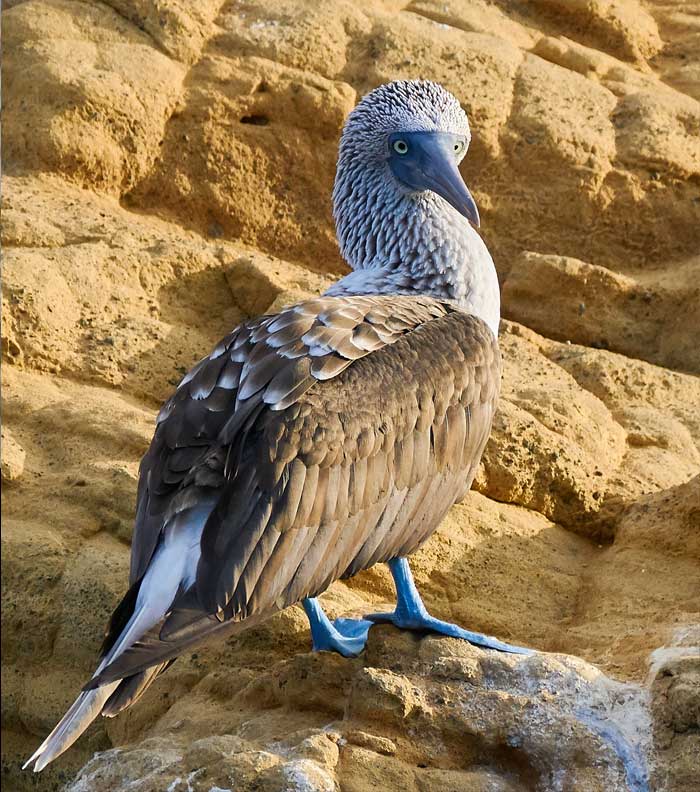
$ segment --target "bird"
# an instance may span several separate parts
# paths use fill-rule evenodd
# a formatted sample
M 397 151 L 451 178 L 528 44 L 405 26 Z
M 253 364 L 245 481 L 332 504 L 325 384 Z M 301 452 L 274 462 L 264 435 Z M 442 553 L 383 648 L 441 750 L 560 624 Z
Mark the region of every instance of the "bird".
M 332 200 L 339 250 L 352 271 L 320 295 L 240 324 L 187 373 L 158 414 L 153 440 L 140 465 L 128 590 L 109 620 L 96 671 L 62 719 L 23 766 L 39 771 L 70 747 L 99 713 L 110 718 L 130 706 L 183 651 L 217 634 L 240 632 L 297 603 L 308 615 L 313 650 L 356 656 L 363 650 L 372 624 L 381 623 L 455 637 L 492 650 L 525 654 L 531 651 L 433 617 L 422 602 L 407 559 L 426 542 L 451 507 L 469 492 L 488 438 L 499 395 L 501 368 L 499 351 L 500 293 L 495 265 L 479 232 L 478 208 L 458 169 L 472 141 L 468 118 L 456 97 L 439 84 L 428 80 L 396 80 L 369 91 L 351 111 L 342 130 Z M 388 564 L 397 591 L 394 611 L 330 621 L 317 598 L 334 582 L 381 563 Z

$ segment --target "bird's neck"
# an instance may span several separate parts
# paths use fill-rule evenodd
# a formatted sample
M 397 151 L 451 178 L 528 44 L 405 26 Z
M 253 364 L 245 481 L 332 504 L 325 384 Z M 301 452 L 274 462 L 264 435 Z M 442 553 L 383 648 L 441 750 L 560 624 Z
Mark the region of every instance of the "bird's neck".
M 332 295 L 355 294 L 378 294 L 427 295 L 453 301 L 464 311 L 482 318 L 497 336 L 500 317 L 500 294 L 496 271 L 491 257 L 481 237 L 462 216 L 441 198 L 433 193 L 415 195 L 391 194 L 369 191 L 363 204 L 355 188 L 351 196 L 341 194 L 336 183 L 334 212 L 341 252 L 354 271 L 332 286 L 327 293 Z M 349 197 L 356 200 L 342 200 Z

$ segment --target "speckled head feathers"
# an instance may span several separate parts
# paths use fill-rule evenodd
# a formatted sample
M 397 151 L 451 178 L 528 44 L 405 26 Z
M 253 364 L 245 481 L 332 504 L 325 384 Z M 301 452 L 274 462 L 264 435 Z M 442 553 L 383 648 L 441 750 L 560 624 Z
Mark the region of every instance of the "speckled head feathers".
M 447 204 L 428 192 L 415 196 L 393 176 L 389 164 L 390 153 L 389 140 L 395 133 L 448 133 L 460 135 L 468 142 L 470 138 L 467 116 L 455 96 L 435 82 L 420 80 L 400 80 L 379 86 L 363 97 L 347 118 L 341 138 L 333 197 L 333 211 L 341 252 L 354 270 L 376 265 L 383 255 L 390 255 L 394 245 L 412 234 L 407 226 L 407 215 L 420 206 L 435 205 L 436 212 L 441 212 Z
M 470 139 L 470 134 L 467 116 L 456 97 L 435 82 L 419 80 L 407 81 L 396 81 L 379 86 L 364 97 L 348 117 L 341 140 L 341 157 L 349 149 L 355 154 L 384 157 L 386 150 L 386 135 L 396 132 L 430 131 L 445 132 L 463 135 Z
M 342 133 L 333 197 L 333 211 L 341 254 L 354 271 L 333 286 L 327 294 L 425 294 L 456 302 L 460 308 L 483 318 L 497 335 L 500 313 L 500 297 L 496 271 L 487 248 L 463 211 L 454 205 L 461 203 L 453 188 L 458 178 L 468 195 L 468 191 L 456 166 L 465 154 L 471 137 L 467 117 L 455 96 L 436 83 L 427 81 L 396 81 L 378 87 L 363 98 L 349 116 Z M 407 153 L 405 174 L 395 158 Z M 394 146 L 397 142 L 405 144 L 403 152 Z M 451 148 L 453 142 L 461 143 L 459 148 Z

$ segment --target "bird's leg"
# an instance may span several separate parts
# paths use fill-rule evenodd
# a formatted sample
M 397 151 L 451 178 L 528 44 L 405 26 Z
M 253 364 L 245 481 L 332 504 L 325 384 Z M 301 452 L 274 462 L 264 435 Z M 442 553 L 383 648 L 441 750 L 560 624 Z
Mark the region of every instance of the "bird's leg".
M 416 588 L 407 558 L 397 558 L 388 562 L 395 584 L 397 593 L 397 603 L 394 612 L 369 614 L 365 618 L 376 623 L 389 622 L 402 629 L 421 630 L 434 632 L 466 640 L 472 644 L 509 653 L 530 654 L 532 650 L 507 644 L 495 638 L 464 629 L 454 624 L 434 618 L 428 612 Z
M 346 657 L 355 657 L 363 650 L 367 640 L 368 631 L 374 622 L 365 620 L 341 619 L 330 621 L 316 598 L 307 598 L 302 600 L 303 607 L 309 620 L 313 645 L 313 651 L 334 651 Z

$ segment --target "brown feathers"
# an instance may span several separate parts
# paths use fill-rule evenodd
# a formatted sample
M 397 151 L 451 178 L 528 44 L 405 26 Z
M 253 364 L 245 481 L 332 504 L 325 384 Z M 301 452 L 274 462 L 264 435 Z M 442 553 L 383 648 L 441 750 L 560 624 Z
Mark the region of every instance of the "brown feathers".
M 162 623 L 134 649 L 126 652 L 117 663 L 121 677 L 175 656 L 173 640 L 187 644 L 212 631 L 212 620 L 257 619 L 324 589 L 337 578 L 416 549 L 425 541 L 473 476 L 489 432 L 498 392 L 500 365 L 496 340 L 482 321 L 429 298 L 363 297 L 316 298 L 239 327 L 188 375 L 161 412 L 156 435 L 141 468 L 132 572 L 136 580 L 147 566 L 165 520 L 179 519 L 203 500 L 216 504 L 204 528 L 195 585 L 180 597 Z M 116 677 L 109 666 L 99 675 L 102 683 Z M 139 695 L 137 682 L 127 696 Z

